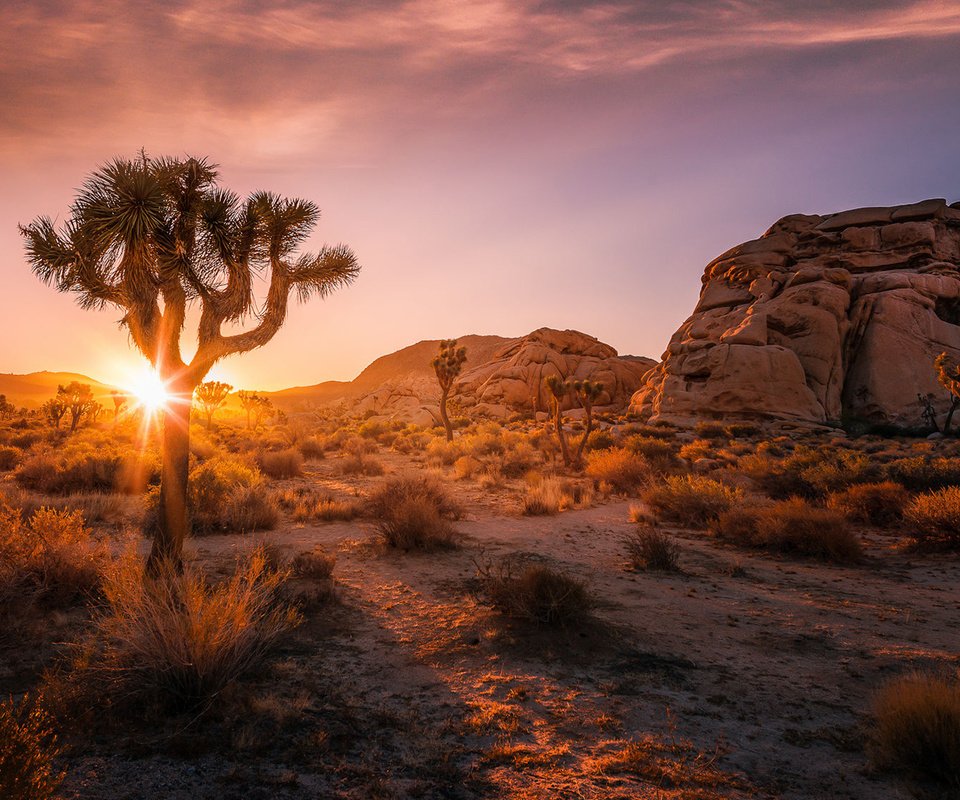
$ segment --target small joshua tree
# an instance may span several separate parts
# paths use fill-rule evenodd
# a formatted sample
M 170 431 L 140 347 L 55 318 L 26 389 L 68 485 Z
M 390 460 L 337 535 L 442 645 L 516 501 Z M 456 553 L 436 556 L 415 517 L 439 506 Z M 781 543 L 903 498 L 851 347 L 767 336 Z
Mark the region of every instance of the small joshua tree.
M 951 395 L 951 403 L 942 431 L 945 436 L 949 433 L 950 425 L 955 411 L 960 404 L 960 364 L 949 364 L 947 352 L 941 352 L 935 360 L 934 364 L 938 381 Z
M 94 400 L 90 400 L 87 404 L 84 410 L 84 413 L 92 423 L 96 423 L 99 416 L 102 412 L 104 408 L 102 404 Z
M 453 432 L 447 410 L 447 405 L 450 392 L 455 380 L 459 375 L 466 358 L 466 347 L 457 347 L 457 339 L 440 341 L 438 355 L 432 360 L 432 365 L 435 371 L 441 391 L 439 406 L 440 417 L 444 426 L 447 441 L 453 441 Z
M 269 398 L 264 397 L 252 392 L 241 390 L 236 394 L 246 414 L 246 426 L 248 430 L 252 427 L 255 429 L 261 425 L 264 419 L 268 417 L 273 411 L 273 405 Z
M 574 463 L 581 466 L 590 434 L 593 426 L 593 404 L 603 391 L 603 384 L 586 380 L 575 380 L 572 385 L 574 393 L 585 411 L 586 425 L 584 433 L 577 450 Z
M 571 463 L 570 453 L 563 427 L 562 410 L 563 399 L 568 395 L 572 386 L 558 375 L 549 375 L 544 382 L 550 396 L 551 411 L 555 428 L 559 441 L 564 466 L 569 467 Z
M 89 385 L 74 381 L 65 386 L 63 385 L 58 386 L 58 396 L 64 404 L 69 412 L 71 418 L 70 433 L 75 431 L 83 415 L 89 412 L 94 401 L 93 393 Z
M 113 421 L 115 426 L 117 423 L 121 412 L 128 403 L 128 395 L 118 391 L 114 391 L 110 393 L 114 404 L 114 416 Z
M 71 206 L 69 218 L 60 230 L 48 216 L 21 227 L 33 272 L 60 291 L 75 293 L 82 308 L 118 307 L 131 340 L 154 367 L 170 398 L 163 411 L 162 464 L 157 526 L 147 568 L 156 575 L 166 560 L 181 568 L 183 542 L 188 530 L 189 418 L 193 391 L 219 359 L 266 345 L 284 324 L 291 293 L 304 300 L 315 294 L 322 297 L 352 281 L 360 269 L 354 254 L 345 246 L 323 247 L 318 254 L 297 253 L 319 220 L 319 208 L 311 202 L 258 191 L 245 200 L 218 184 L 217 166 L 202 158 L 149 158 L 143 152 L 135 159 L 118 158 L 97 169 L 83 184 Z M 197 348 L 191 360 L 184 360 L 181 342 L 190 309 L 198 306 Z M 262 304 L 255 294 L 256 277 L 265 277 L 268 285 Z M 228 328 L 252 317 L 252 327 L 239 332 Z
M 215 412 L 225 403 L 228 396 L 233 390 L 233 386 L 227 383 L 218 381 L 208 381 L 200 384 L 195 391 L 195 395 L 204 412 L 206 419 L 206 426 L 208 430 L 212 428 L 212 419 Z
M 13 414 L 16 409 L 13 403 L 8 401 L 5 394 L 0 394 L 0 418 L 4 418 Z
M 44 419 L 54 428 L 59 429 L 61 421 L 67 410 L 66 404 L 58 393 L 58 396 L 50 399 L 43 403 L 41 410 Z

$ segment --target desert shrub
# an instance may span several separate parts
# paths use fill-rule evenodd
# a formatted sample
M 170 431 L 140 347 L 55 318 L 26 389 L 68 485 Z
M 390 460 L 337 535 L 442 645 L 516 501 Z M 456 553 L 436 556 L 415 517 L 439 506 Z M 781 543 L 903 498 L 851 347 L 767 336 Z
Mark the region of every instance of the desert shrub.
M 512 559 L 502 560 L 497 566 L 487 566 L 480 569 L 480 578 L 483 591 L 493 606 L 508 616 L 547 626 L 564 626 L 582 619 L 588 612 L 592 604 L 585 583 L 557 570 L 542 564 L 518 563 Z
M 298 487 L 274 493 L 274 499 L 280 508 L 289 513 L 296 522 L 350 520 L 358 515 L 358 509 L 355 503 L 336 499 L 331 495 L 321 492 L 309 487 Z
M 643 457 L 654 472 L 662 473 L 674 470 L 678 465 L 678 458 L 675 446 L 670 442 L 663 439 L 646 436 L 633 435 L 624 440 L 624 446 L 630 451 Z
M 373 420 L 367 420 L 359 425 L 357 432 L 361 437 L 369 439 L 375 439 L 388 431 L 388 427 L 383 421 Z
M 202 534 L 218 531 L 251 531 L 272 528 L 277 524 L 279 514 L 276 504 L 264 485 L 260 473 L 248 463 L 233 456 L 224 456 L 211 459 L 195 467 L 190 474 L 189 496 L 194 533 Z
M 756 454 L 742 457 L 738 463 L 739 470 L 750 477 L 758 488 L 773 499 L 782 499 L 792 497 L 819 498 L 832 491 L 839 491 L 855 484 L 874 482 L 881 476 L 878 466 L 863 454 L 826 445 L 818 448 L 812 448 L 802 445 L 796 447 L 792 453 L 779 461 L 772 456 L 771 449 L 758 446 Z
M 110 492 L 117 490 L 141 491 L 147 481 L 155 481 L 159 476 L 159 462 L 153 457 L 142 459 L 128 453 L 117 447 L 94 447 L 84 444 L 65 448 L 61 451 L 42 450 L 27 457 L 16 470 L 15 477 L 18 483 L 25 488 L 47 494 L 68 494 L 84 492 Z M 136 485 L 128 487 L 128 476 L 141 468 L 145 473 L 142 481 L 133 481 Z
M 960 679 L 955 675 L 951 677 L 914 673 L 894 678 L 881 687 L 873 698 L 872 709 L 873 723 L 870 728 L 868 750 L 873 761 L 878 767 L 905 771 L 923 780 L 932 781 L 957 789 L 960 785 Z
M 260 452 L 257 457 L 258 466 L 263 473 L 274 479 L 287 479 L 297 477 L 303 474 L 303 457 L 297 448 L 290 447 L 280 450 Z
M 778 552 L 790 553 L 843 563 L 855 562 L 862 557 L 862 547 L 858 538 L 850 529 L 842 515 L 834 510 L 813 506 L 798 497 L 787 500 L 770 503 L 737 506 L 722 513 L 711 525 L 711 532 L 719 538 L 747 546 L 763 548 Z
M 368 500 L 368 509 L 375 522 L 379 535 L 388 546 L 406 550 L 431 550 L 455 546 L 458 537 L 450 521 L 460 517 L 461 511 L 441 485 L 427 478 L 397 478 L 386 482 L 371 494 Z
M 601 450 L 613 447 L 616 443 L 615 439 L 608 429 L 598 429 L 592 431 L 588 437 L 587 446 L 588 451 Z
M 651 475 L 650 468 L 644 458 L 624 448 L 612 448 L 588 453 L 587 460 L 586 473 L 599 482 L 610 485 L 616 491 L 626 493 L 632 491 L 650 479 Z
M 695 425 L 695 432 L 699 438 L 704 439 L 718 440 L 728 438 L 727 428 L 724 424 L 717 422 L 713 422 L 701 421 Z
M 758 435 L 762 432 L 760 426 L 752 423 L 736 423 L 726 426 L 726 433 L 729 438 L 744 438 Z
M 510 443 L 500 456 L 498 464 L 500 473 L 506 478 L 518 478 L 531 469 L 539 465 L 542 459 L 540 452 L 529 440 L 522 439 Z
M 0 702 L 0 797 L 16 800 L 52 800 L 57 797 L 57 791 L 64 778 L 64 772 L 56 767 L 55 762 L 61 751 L 50 717 L 32 697 L 24 696 L 18 704 L 11 698 Z
M 408 426 L 408 428 L 401 432 L 394 441 L 392 446 L 395 451 L 399 453 L 408 455 L 421 452 L 425 449 L 428 443 L 433 440 L 431 435 L 413 426 Z
M 356 456 L 361 456 L 374 454 L 379 450 L 376 442 L 369 439 L 356 436 L 352 436 L 343 440 L 341 446 L 341 450 L 345 453 Z
M 703 527 L 742 499 L 743 493 L 741 489 L 730 487 L 718 481 L 705 477 L 685 475 L 686 476 L 668 476 L 661 484 L 650 487 L 643 494 L 643 499 L 660 517 L 679 524 L 694 527 Z
M 897 524 L 902 520 L 905 507 L 909 501 L 909 496 L 906 490 L 900 485 L 891 481 L 859 484 L 829 495 L 827 499 L 827 507 L 843 514 L 851 521 L 869 524 L 879 527 L 887 527 Z
M 640 525 L 636 530 L 627 535 L 626 542 L 627 554 L 631 565 L 634 569 L 668 571 L 674 572 L 679 570 L 679 555 L 680 549 L 675 539 L 655 526 L 647 525 Z
M 931 458 L 923 456 L 897 459 L 886 465 L 887 477 L 912 491 L 928 491 L 941 489 L 953 486 L 960 486 L 960 458 Z
M 541 479 L 528 486 L 522 501 L 522 513 L 530 516 L 555 514 L 573 507 L 582 508 L 589 507 L 593 501 L 593 488 L 573 481 L 552 477 Z
M 627 436 L 638 435 L 644 437 L 664 439 L 671 439 L 675 438 L 677 434 L 677 430 L 669 425 L 660 423 L 652 425 L 636 424 L 628 426 L 623 433 Z
M 481 469 L 483 465 L 481 461 L 474 457 L 469 455 L 465 455 L 457 459 L 454 463 L 454 471 L 458 479 L 462 480 L 471 478 Z
M 3 611 L 12 611 L 18 598 L 55 606 L 66 605 L 97 591 L 101 583 L 103 569 L 108 557 L 106 547 L 92 538 L 91 531 L 85 527 L 82 515 L 78 510 L 70 512 L 41 508 L 24 521 L 20 511 L 2 503 L 0 507 L 0 596 L 11 604 Z
M 459 439 L 449 442 L 442 438 L 435 438 L 428 443 L 425 449 L 427 458 L 429 462 L 445 466 L 452 465 L 463 453 Z
M 257 550 L 225 581 L 213 585 L 189 566 L 181 573 L 165 568 L 157 578 L 148 577 L 136 559 L 125 559 L 105 580 L 106 607 L 94 622 L 93 632 L 76 664 L 75 683 L 90 692 L 140 712 L 144 700 L 173 708 L 195 708 L 206 704 L 244 674 L 261 663 L 274 645 L 301 622 L 299 614 L 282 601 L 281 589 L 289 573 L 270 569 L 262 548 Z
M 10 446 L 0 446 L 0 471 L 8 471 L 17 467 L 23 457 L 23 452 L 18 448 Z
M 960 487 L 951 486 L 939 490 L 918 495 L 907 508 L 904 516 L 917 545 L 924 549 L 939 549 L 952 550 L 960 548 Z
M 371 456 L 358 453 L 344 456 L 341 460 L 339 466 L 340 472 L 345 475 L 355 475 L 378 476 L 384 474 L 385 469 L 381 461 Z
M 299 451 L 305 460 L 321 460 L 325 458 L 326 453 L 325 442 L 316 436 L 313 436 L 302 439 L 298 444 Z
M 682 445 L 679 451 L 679 457 L 691 462 L 696 461 L 702 458 L 711 458 L 716 457 L 716 450 L 717 444 L 714 440 L 700 438 L 686 444 Z
M 300 553 L 292 559 L 290 566 L 293 577 L 317 580 L 326 580 L 331 578 L 336 562 L 336 556 L 325 552 L 321 547 L 315 547 L 314 549 Z

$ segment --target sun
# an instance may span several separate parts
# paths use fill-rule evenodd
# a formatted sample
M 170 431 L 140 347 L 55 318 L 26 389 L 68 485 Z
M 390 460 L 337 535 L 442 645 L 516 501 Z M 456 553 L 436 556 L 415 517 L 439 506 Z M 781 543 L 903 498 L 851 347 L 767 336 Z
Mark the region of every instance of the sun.
M 144 370 L 136 379 L 131 382 L 129 389 L 130 393 L 136 398 L 141 406 L 151 413 L 155 413 L 165 408 L 170 401 L 170 397 L 162 380 L 153 370 Z

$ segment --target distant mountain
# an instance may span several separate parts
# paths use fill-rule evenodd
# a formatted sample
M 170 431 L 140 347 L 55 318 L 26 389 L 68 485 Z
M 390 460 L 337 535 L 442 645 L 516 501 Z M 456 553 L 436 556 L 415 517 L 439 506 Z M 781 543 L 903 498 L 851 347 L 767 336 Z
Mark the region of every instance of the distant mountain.
M 78 373 L 41 371 L 25 374 L 0 373 L 0 394 L 4 394 L 8 401 L 19 407 L 35 408 L 56 395 L 58 386 L 76 381 L 90 385 L 97 400 L 101 402 L 116 388 Z

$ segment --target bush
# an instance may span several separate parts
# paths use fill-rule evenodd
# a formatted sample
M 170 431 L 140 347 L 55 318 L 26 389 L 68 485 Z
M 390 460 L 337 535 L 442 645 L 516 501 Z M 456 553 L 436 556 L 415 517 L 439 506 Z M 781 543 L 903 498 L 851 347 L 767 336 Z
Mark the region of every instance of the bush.
M 780 462 L 771 456 L 772 449 L 758 447 L 756 455 L 742 457 L 739 461 L 739 469 L 750 477 L 758 489 L 775 499 L 785 499 L 791 497 L 819 498 L 832 491 L 839 491 L 855 484 L 874 482 L 882 476 L 876 464 L 861 453 L 838 449 L 834 446 L 826 445 L 816 449 L 800 445 L 792 453 Z
M 428 478 L 398 478 L 387 482 L 375 491 L 368 500 L 369 511 L 376 521 L 377 531 L 388 546 L 406 550 L 414 549 L 431 550 L 456 546 L 457 536 L 449 520 L 459 519 L 461 511 L 440 485 Z
M 260 470 L 265 474 L 274 479 L 287 479 L 302 476 L 303 457 L 298 449 L 292 447 L 276 451 L 263 451 L 258 454 L 257 459 Z
M 300 452 L 304 459 L 309 460 L 322 460 L 326 457 L 325 443 L 315 436 L 302 439 L 298 445 Z
M 699 438 L 717 440 L 727 439 L 729 435 L 725 425 L 718 422 L 709 422 L 703 421 L 696 424 L 694 430 Z
M 514 560 L 503 560 L 496 568 L 488 567 L 481 570 L 480 577 L 484 590 L 492 605 L 506 615 L 537 624 L 552 626 L 563 626 L 580 620 L 586 615 L 592 604 L 584 583 L 561 572 L 541 564 L 518 565 Z
M 938 782 L 955 788 L 960 787 L 960 680 L 956 677 L 942 677 L 914 673 L 889 680 L 875 695 L 872 705 L 873 724 L 870 730 L 869 753 L 876 766 L 906 771 L 921 779 Z
M 678 559 L 680 548 L 673 538 L 655 526 L 641 525 L 637 530 L 627 535 L 626 542 L 626 547 L 630 564 L 634 569 L 668 571 L 673 572 L 679 571 L 679 564 Z
M 275 527 L 279 513 L 275 502 L 263 485 L 262 477 L 256 469 L 245 462 L 233 456 L 224 456 L 211 459 L 194 468 L 190 475 L 189 495 L 194 532 L 200 534 L 216 531 L 242 531 L 246 532 Z
M 124 561 L 105 581 L 106 608 L 96 620 L 93 635 L 77 665 L 77 685 L 119 703 L 124 702 L 140 713 L 143 701 L 155 701 L 173 709 L 195 708 L 209 701 L 264 659 L 272 647 L 301 621 L 299 614 L 281 600 L 281 589 L 289 573 L 270 569 L 262 547 L 253 553 L 228 581 L 212 585 L 188 566 L 180 575 L 168 568 L 155 578 L 146 576 L 141 564 L 132 558 Z
M 322 548 L 317 547 L 312 550 L 300 553 L 291 561 L 291 570 L 294 577 L 316 580 L 330 580 L 336 563 L 336 556 L 325 552 Z
M 593 499 L 593 492 L 591 488 L 575 482 L 554 477 L 540 480 L 527 488 L 522 505 L 522 513 L 530 516 L 555 514 L 573 507 L 583 508 L 591 506 Z
M 626 439 L 624 444 L 627 449 L 643 457 L 654 472 L 662 473 L 673 471 L 678 465 L 678 458 L 676 450 L 672 443 L 662 439 L 646 436 L 634 435 Z
M 902 521 L 905 507 L 909 501 L 909 495 L 903 487 L 891 481 L 876 483 L 869 483 L 852 486 L 842 491 L 830 494 L 827 499 L 827 507 L 845 515 L 849 520 L 881 527 L 890 527 Z
M 26 696 L 17 704 L 10 698 L 0 703 L 0 797 L 16 800 L 53 800 L 65 774 L 53 764 L 61 751 L 49 717 L 31 697 Z
M 379 476 L 383 474 L 385 470 L 383 464 L 378 459 L 359 453 L 344 456 L 340 463 L 340 470 L 343 475 L 360 474 L 368 476 Z
M 454 470 L 457 478 L 462 480 L 471 478 L 482 468 L 483 464 L 476 458 L 468 454 L 457 459 L 454 463 Z
M 960 485 L 960 458 L 932 458 L 921 456 L 911 458 L 897 459 L 888 464 L 886 468 L 887 477 L 912 491 L 931 491 Z
M 15 447 L 5 446 L 0 446 L 0 471 L 8 471 L 13 469 L 18 466 L 23 456 L 23 452 L 19 449 Z
M 84 526 L 81 513 L 40 508 L 25 523 L 20 512 L 0 502 L 0 596 L 4 612 L 12 612 L 24 603 L 37 602 L 53 606 L 67 605 L 98 590 L 108 554 L 105 546 L 93 540 L 89 529 Z
M 931 549 L 952 550 L 960 548 L 960 487 L 949 487 L 917 496 L 907 508 L 905 517 L 917 545 L 923 549 Z
M 703 527 L 743 499 L 743 491 L 738 488 L 732 488 L 710 478 L 688 475 L 667 477 L 662 484 L 649 488 L 643 495 L 643 499 L 659 516 L 676 523 L 693 527 Z
M 862 555 L 862 545 L 839 512 L 813 506 L 799 498 L 758 505 L 744 505 L 727 510 L 711 524 L 711 532 L 718 537 L 742 545 L 819 558 L 828 561 L 846 563 L 858 561 Z
M 624 448 L 613 448 L 588 453 L 586 473 L 597 481 L 608 484 L 616 491 L 626 493 L 632 491 L 649 480 L 651 476 L 650 468 L 644 458 Z
M 692 442 L 682 445 L 679 451 L 679 457 L 691 463 L 703 458 L 716 458 L 717 454 L 715 449 L 718 443 L 709 439 L 697 439 Z
M 153 454 L 149 454 L 145 460 L 116 449 L 79 444 L 59 451 L 42 450 L 26 458 L 17 469 L 14 477 L 20 485 L 28 489 L 46 494 L 68 494 L 84 492 L 111 492 L 117 490 L 136 492 L 142 491 L 148 481 L 156 481 L 159 477 L 159 462 Z

